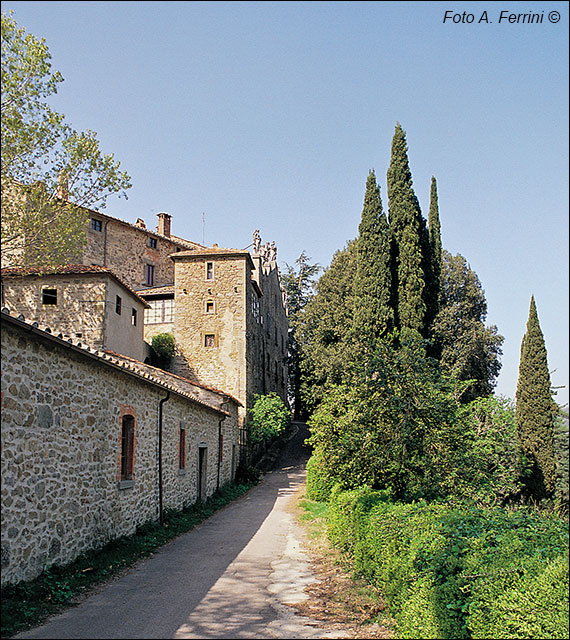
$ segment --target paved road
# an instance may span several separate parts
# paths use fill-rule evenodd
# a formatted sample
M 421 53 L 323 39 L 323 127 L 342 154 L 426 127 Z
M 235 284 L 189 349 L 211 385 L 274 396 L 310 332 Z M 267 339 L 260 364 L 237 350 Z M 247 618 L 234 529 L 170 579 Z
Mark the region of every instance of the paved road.
M 264 476 L 262 483 L 191 531 L 164 546 L 153 557 L 138 564 L 122 578 L 110 583 L 76 607 L 52 619 L 43 626 L 19 635 L 20 638 L 123 638 L 127 639 L 150 638 L 323 638 L 342 637 L 341 632 L 323 629 L 315 621 L 295 615 L 294 609 L 285 605 L 303 598 L 303 587 L 314 580 L 300 542 L 301 536 L 286 505 L 305 478 L 305 465 L 308 454 L 302 443 L 307 434 L 304 425 L 299 424 L 299 431 L 282 452 L 273 471 Z

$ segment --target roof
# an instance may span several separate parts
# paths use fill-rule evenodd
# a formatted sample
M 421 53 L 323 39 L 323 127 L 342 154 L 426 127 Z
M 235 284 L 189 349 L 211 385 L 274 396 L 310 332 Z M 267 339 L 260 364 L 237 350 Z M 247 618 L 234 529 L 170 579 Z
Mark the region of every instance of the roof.
M 211 387 L 165 370 L 158 368 L 146 363 L 141 362 L 128 356 L 114 352 L 110 350 L 105 350 L 105 352 L 117 358 L 134 364 L 140 370 L 152 372 L 152 374 L 160 378 L 172 380 L 175 384 L 179 383 L 185 386 L 195 387 L 230 399 L 240 406 L 244 406 L 239 400 L 232 395 L 214 387 Z
M 10 267 L 1 269 L 1 278 L 38 276 L 42 277 L 74 275 L 107 275 L 111 277 L 127 290 L 147 308 L 151 307 L 147 301 L 128 285 L 123 281 L 108 268 L 96 265 L 57 265 L 49 267 Z
M 2 321 L 30 332 L 41 338 L 57 344 L 61 347 L 83 355 L 102 364 L 122 371 L 126 374 L 175 394 L 214 412 L 228 416 L 229 412 L 201 400 L 193 394 L 158 373 L 167 373 L 159 370 L 151 371 L 155 368 L 135 360 L 128 359 L 112 352 L 99 351 L 72 339 L 63 339 L 63 334 L 53 335 L 49 327 L 40 329 L 37 322 L 30 323 L 21 315 L 16 318 L 11 315 L 9 309 L 5 308 L 1 312 Z M 172 377 L 173 373 L 168 375 Z
M 157 296 L 174 295 L 174 283 L 169 285 L 158 285 L 153 287 L 149 287 L 141 289 L 137 289 L 136 291 L 139 295 L 144 297 L 151 296 Z
M 167 236 L 159 233 L 155 230 L 149 229 L 141 226 L 134 223 L 130 223 L 120 219 L 98 211 L 90 209 L 86 207 L 81 207 L 93 214 L 114 221 L 158 238 L 170 241 L 176 244 L 182 245 L 190 249 L 197 247 L 204 247 L 196 242 L 186 240 L 174 235 Z
M 202 258 L 209 257 L 213 258 L 228 257 L 243 257 L 249 261 L 251 269 L 255 269 L 251 255 L 248 250 L 242 250 L 222 248 L 215 247 L 195 249 L 187 251 L 183 251 L 175 253 L 170 256 L 175 261 L 182 258 Z

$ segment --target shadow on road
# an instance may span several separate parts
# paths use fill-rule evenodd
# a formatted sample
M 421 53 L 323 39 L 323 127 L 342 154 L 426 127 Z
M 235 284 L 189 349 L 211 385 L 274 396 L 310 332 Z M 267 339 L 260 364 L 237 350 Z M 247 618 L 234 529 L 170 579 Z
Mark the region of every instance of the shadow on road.
M 152 558 L 140 562 L 126 575 L 106 585 L 79 605 L 55 617 L 43 625 L 16 636 L 23 638 L 120 638 L 239 637 L 239 629 L 228 621 L 235 620 L 245 628 L 256 620 L 263 621 L 271 613 L 265 609 L 268 605 L 261 601 L 254 608 L 249 598 L 227 600 L 223 593 L 247 594 L 250 587 L 267 574 L 280 534 L 278 521 L 273 525 L 275 529 L 268 539 L 264 538 L 258 567 L 238 558 L 273 510 L 278 498 L 293 493 L 304 478 L 304 467 L 309 454 L 302 441 L 308 436 L 303 425 L 295 437 L 288 442 L 271 472 L 267 474 L 259 485 L 237 500 L 216 513 L 191 531 L 177 538 L 158 550 Z M 188 624 L 189 618 L 223 575 L 224 590 L 210 595 L 209 609 L 215 611 L 226 635 L 207 635 L 206 629 L 200 630 L 198 619 L 191 633 Z M 232 571 L 224 575 L 233 562 Z M 209 628 L 216 624 L 210 618 Z

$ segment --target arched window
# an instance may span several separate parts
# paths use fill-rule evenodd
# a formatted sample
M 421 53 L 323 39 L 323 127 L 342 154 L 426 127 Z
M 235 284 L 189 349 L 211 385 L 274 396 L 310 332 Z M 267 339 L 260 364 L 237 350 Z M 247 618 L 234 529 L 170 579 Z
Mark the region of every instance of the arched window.
M 134 442 L 135 420 L 133 416 L 127 414 L 122 417 L 121 432 L 121 460 L 120 477 L 121 481 L 132 480 L 133 478 L 134 462 Z

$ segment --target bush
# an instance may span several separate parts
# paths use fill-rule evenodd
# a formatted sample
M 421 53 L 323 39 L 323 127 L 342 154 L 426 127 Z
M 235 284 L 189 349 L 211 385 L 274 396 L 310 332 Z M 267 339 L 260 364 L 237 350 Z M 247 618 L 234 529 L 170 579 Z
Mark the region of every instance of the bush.
M 275 392 L 265 395 L 255 395 L 253 407 L 249 411 L 250 420 L 249 425 L 250 428 L 249 435 L 250 442 L 254 444 L 274 438 L 283 433 L 289 424 L 291 419 L 291 413 L 282 400 Z
M 364 489 L 342 492 L 336 488 L 332 491 L 329 512 L 329 536 L 333 543 L 352 555 L 356 571 L 381 591 L 396 621 L 398 638 L 569 638 L 568 605 L 568 539 L 567 522 L 554 515 L 539 514 L 526 509 L 512 511 L 472 507 L 453 508 L 443 503 L 389 503 L 385 494 Z
M 307 462 L 306 469 L 307 474 L 306 485 L 307 498 L 319 502 L 324 502 L 328 501 L 333 485 L 333 481 L 326 474 L 322 456 L 318 451 L 314 451 L 312 455 Z
M 153 365 L 166 370 L 170 365 L 171 360 L 175 353 L 175 340 L 173 334 L 167 332 L 154 335 L 151 342 L 151 361 Z

